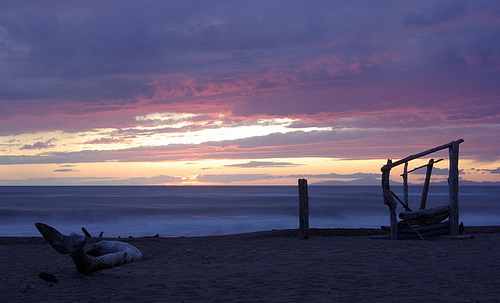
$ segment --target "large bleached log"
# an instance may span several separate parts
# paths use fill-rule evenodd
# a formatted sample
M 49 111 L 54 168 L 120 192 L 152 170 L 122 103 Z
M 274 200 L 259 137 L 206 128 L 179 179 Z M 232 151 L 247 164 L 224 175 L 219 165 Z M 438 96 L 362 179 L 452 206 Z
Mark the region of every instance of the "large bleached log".
M 77 268 L 78 271 L 84 274 L 89 274 L 104 269 L 110 268 L 142 259 L 142 253 L 135 247 L 127 243 L 118 241 L 102 241 L 95 244 L 85 253 L 84 248 L 87 242 L 87 237 L 73 233 L 68 236 L 62 234 L 54 228 L 42 223 L 35 223 L 35 225 L 46 241 L 58 252 L 64 254 L 69 254 Z

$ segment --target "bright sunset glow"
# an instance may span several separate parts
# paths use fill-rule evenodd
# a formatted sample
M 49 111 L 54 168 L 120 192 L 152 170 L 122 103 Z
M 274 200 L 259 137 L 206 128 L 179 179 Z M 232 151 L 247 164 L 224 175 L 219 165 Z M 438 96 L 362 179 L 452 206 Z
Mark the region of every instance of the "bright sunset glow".
M 305 177 L 313 184 L 357 184 L 380 185 L 380 169 L 389 157 L 395 160 L 459 139 L 466 140 L 460 146 L 460 177 L 465 181 L 500 182 L 500 23 L 500 7 L 497 1 L 443 2 L 438 0 L 412 3 L 388 2 L 319 1 L 314 3 L 281 1 L 222 2 L 204 1 L 173 2 L 167 1 L 114 1 L 92 2 L 82 6 L 78 1 L 25 3 L 16 1 L 0 4 L 0 185 L 295 185 L 297 178 Z M 446 181 L 448 154 L 444 151 L 431 157 L 446 159 L 437 165 L 433 181 Z M 425 172 L 414 172 L 409 182 L 420 183 Z

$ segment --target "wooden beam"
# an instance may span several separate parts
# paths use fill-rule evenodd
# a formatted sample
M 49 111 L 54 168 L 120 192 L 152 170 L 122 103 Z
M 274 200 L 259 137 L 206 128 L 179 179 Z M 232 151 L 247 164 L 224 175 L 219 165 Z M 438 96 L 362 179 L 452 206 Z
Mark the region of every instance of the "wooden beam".
M 409 206 L 402 201 L 401 200 L 392 190 L 391 193 L 396 200 L 408 211 L 412 211 L 411 207 L 410 209 Z
M 92 238 L 91 234 L 83 227 L 81 227 L 82 232 L 84 233 L 86 237 L 91 238 Z
M 411 170 L 407 172 L 405 172 L 402 174 L 401 175 L 402 177 L 405 173 L 408 174 L 421 168 L 426 167 L 431 163 L 426 163 L 428 164 L 422 165 Z M 438 163 L 439 162 L 445 159 L 438 159 L 440 160 L 433 161 L 432 164 Z
M 420 208 L 418 209 L 422 210 L 425 209 L 426 205 L 427 198 L 429 189 L 430 180 L 434 162 L 434 159 L 430 159 L 428 164 L 426 165 L 427 167 L 426 175 L 423 187 L 421 199 Z
M 382 172 L 389 170 L 408 161 L 416 159 L 432 153 L 448 148 L 453 145 L 456 144 L 458 145 L 464 141 L 463 139 L 459 139 L 459 140 L 454 141 L 428 150 L 414 155 L 411 155 L 405 158 L 392 163 L 384 165 L 381 169 Z

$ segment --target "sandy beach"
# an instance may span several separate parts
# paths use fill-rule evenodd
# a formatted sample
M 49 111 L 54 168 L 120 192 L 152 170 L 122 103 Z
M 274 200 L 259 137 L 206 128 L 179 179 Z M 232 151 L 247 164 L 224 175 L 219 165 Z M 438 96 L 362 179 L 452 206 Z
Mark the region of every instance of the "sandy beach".
M 500 302 L 500 227 L 466 227 L 465 233 L 473 235 L 473 239 L 458 240 L 441 237 L 426 239 L 395 241 L 370 239 L 370 234 L 381 234 L 380 230 L 352 229 L 312 230 L 308 240 L 299 240 L 294 230 L 275 231 L 223 236 L 183 238 L 170 238 L 152 237 L 119 239 L 133 244 L 143 252 L 144 260 L 84 276 L 78 273 L 69 257 L 56 252 L 41 237 L 27 238 L 0 238 L 1 276 L 0 302 L 7 302 Z M 57 283 L 48 282 L 38 277 L 41 272 L 53 274 L 59 279 Z

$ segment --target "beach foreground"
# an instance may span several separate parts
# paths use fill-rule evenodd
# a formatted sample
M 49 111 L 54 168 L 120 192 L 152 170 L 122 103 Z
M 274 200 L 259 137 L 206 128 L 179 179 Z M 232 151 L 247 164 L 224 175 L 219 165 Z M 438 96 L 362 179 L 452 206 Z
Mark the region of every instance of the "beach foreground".
M 500 227 L 466 227 L 465 233 L 473 235 L 473 239 L 460 240 L 438 237 L 426 241 L 418 240 L 391 241 L 370 239 L 369 234 L 380 234 L 380 230 L 353 229 L 313 230 L 309 239 L 299 240 L 295 231 L 287 230 L 224 236 L 184 238 L 135 238 L 119 239 L 137 246 L 144 254 L 144 260 L 95 273 L 88 277 L 79 274 L 68 256 L 57 253 L 41 237 L 29 238 L 0 238 L 1 275 L 0 302 L 237 302 L 500 302 Z M 38 278 L 41 272 L 53 274 L 59 279 L 56 284 Z

